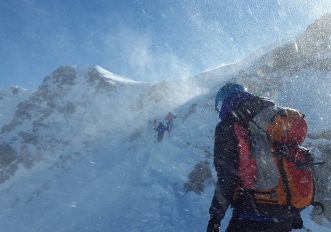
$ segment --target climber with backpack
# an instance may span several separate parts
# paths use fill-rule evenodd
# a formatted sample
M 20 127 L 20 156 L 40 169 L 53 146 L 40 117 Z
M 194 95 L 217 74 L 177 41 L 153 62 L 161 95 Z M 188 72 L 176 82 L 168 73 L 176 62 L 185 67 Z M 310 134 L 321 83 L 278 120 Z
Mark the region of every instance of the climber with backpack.
M 163 140 L 164 134 L 168 129 L 162 122 L 159 122 L 159 123 L 155 130 L 157 134 L 157 140 L 155 141 L 160 142 Z
M 253 95 L 244 86 L 234 83 L 226 83 L 218 92 L 215 99 L 215 108 L 219 113 L 220 121 L 215 130 L 214 163 L 218 178 L 209 212 L 210 216 L 206 232 L 219 232 L 220 224 L 229 206 L 233 208 L 232 217 L 225 232 L 286 232 L 296 229 L 303 228 L 303 222 L 300 214 L 301 210 L 312 204 L 314 195 L 314 181 L 311 166 L 313 160 L 309 150 L 301 146 L 307 133 L 307 125 L 303 114 L 293 109 L 276 106 L 274 102 L 269 99 Z
M 164 120 L 166 120 L 166 122 L 169 134 L 171 131 L 172 131 L 174 123 L 174 119 L 176 119 L 176 115 L 171 112 L 169 112 L 166 116 Z

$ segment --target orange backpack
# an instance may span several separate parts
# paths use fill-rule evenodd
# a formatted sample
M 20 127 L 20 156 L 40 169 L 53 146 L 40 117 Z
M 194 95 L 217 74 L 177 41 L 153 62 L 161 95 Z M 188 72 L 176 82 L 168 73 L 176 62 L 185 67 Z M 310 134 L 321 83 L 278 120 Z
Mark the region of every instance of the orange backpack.
M 304 115 L 293 109 L 272 106 L 259 113 L 253 118 L 249 124 L 249 129 L 245 129 L 238 124 L 234 124 L 237 137 L 239 141 L 239 178 L 241 182 L 241 187 L 246 190 L 250 190 L 256 203 L 286 205 L 300 209 L 304 208 L 312 204 L 314 196 L 314 179 L 311 166 L 312 162 L 312 157 L 308 150 L 300 146 L 304 141 L 307 131 L 307 124 L 304 119 Z

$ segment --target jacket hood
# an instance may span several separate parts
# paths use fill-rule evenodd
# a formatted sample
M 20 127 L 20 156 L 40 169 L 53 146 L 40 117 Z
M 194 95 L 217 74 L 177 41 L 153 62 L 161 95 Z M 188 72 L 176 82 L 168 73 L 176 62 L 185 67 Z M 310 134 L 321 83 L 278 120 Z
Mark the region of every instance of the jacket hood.
M 232 112 L 242 103 L 246 101 L 248 101 L 254 98 L 255 96 L 252 94 L 248 92 L 237 92 L 239 93 L 234 93 L 230 95 L 229 95 L 223 100 L 220 112 L 219 113 L 219 118 L 222 120 L 224 120 L 228 114 Z

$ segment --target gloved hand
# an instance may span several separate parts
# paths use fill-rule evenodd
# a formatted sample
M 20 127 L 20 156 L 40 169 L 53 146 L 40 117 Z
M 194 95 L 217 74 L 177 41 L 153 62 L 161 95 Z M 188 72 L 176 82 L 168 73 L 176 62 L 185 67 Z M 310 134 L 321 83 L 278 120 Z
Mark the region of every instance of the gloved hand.
M 297 214 L 293 216 L 292 228 L 295 229 L 302 229 L 303 227 L 303 221 L 301 217 L 300 213 Z
M 216 218 L 211 216 L 209 220 L 207 228 L 207 232 L 219 232 L 220 226 L 220 220 Z

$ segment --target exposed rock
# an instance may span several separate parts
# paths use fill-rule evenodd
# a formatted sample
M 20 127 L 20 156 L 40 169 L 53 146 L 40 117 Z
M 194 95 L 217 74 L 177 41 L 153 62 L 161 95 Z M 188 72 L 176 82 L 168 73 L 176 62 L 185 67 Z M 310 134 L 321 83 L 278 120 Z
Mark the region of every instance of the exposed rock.
M 308 137 L 311 139 L 325 139 L 331 141 L 331 130 L 327 130 L 319 133 L 312 134 L 308 134 Z
M 65 117 L 69 117 L 71 115 L 75 113 L 76 109 L 76 107 L 74 103 L 72 102 L 69 102 L 65 103 L 65 105 L 59 106 L 57 107 L 57 111 L 60 113 L 64 114 Z
M 132 142 L 139 138 L 144 132 L 144 129 L 142 128 L 138 128 L 140 129 L 136 129 L 129 137 L 129 141 Z
M 116 85 L 112 82 L 109 80 L 105 79 L 105 78 L 100 76 L 100 73 L 95 69 L 93 69 L 89 71 L 87 75 L 87 82 L 90 84 L 94 85 L 96 88 L 96 90 L 101 90 L 112 91 L 116 89 Z
M 24 143 L 35 144 L 38 142 L 38 137 L 34 134 L 22 131 L 17 134 L 22 138 Z
M 1 169 L 8 166 L 10 164 L 15 160 L 17 159 L 17 154 L 15 150 L 9 145 L 4 143 L 0 144 L 0 169 Z
M 195 112 L 197 111 L 198 104 L 194 103 L 190 106 L 190 107 L 187 112 L 183 117 L 183 121 L 184 121 L 191 115 Z
M 205 161 L 201 161 L 195 165 L 194 169 L 192 171 L 188 176 L 188 180 L 184 185 L 186 192 L 192 191 L 199 194 L 199 193 L 203 193 L 205 185 L 209 182 L 210 184 L 212 180 L 212 173 L 209 166 L 209 163 L 206 159 Z
M 62 66 L 53 72 L 51 76 L 47 78 L 45 78 L 44 82 L 46 82 L 50 81 L 58 86 L 71 85 L 73 85 L 76 77 L 76 72 L 73 68 L 66 66 Z

